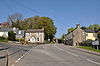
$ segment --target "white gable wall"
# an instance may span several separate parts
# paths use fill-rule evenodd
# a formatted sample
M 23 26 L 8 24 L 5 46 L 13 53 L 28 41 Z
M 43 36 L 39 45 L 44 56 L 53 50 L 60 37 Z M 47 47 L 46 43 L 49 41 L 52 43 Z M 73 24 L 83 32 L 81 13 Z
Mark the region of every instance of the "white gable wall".
M 25 33 L 25 41 L 32 42 L 33 43 L 37 43 L 35 42 L 39 43 L 43 43 L 44 41 L 44 33 L 42 32 L 39 32 L 35 33 Z
M 0 36 L 7 37 L 8 37 L 8 32 L 0 32 Z

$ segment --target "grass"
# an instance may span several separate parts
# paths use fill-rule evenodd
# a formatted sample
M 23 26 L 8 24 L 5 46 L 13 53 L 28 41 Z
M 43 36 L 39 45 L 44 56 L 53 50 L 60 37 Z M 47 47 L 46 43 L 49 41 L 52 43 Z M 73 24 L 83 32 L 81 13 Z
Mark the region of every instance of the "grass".
M 79 46 L 78 48 L 86 49 L 91 51 L 100 52 L 100 50 L 95 49 L 90 46 Z
M 8 42 L 8 40 L 4 39 L 6 40 L 0 40 L 0 42 Z

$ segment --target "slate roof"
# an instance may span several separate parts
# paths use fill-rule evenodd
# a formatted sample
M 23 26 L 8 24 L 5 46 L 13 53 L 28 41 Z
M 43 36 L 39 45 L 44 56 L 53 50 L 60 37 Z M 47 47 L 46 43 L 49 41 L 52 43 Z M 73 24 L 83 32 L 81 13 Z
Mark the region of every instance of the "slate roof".
M 0 32 L 8 32 L 14 30 L 11 28 L 2 28 L 1 27 Z
M 26 30 L 20 30 L 17 28 L 16 29 L 12 28 L 0 28 L 0 32 L 5 32 L 14 31 L 15 34 L 16 32 L 16 37 L 21 37 L 22 36 L 23 38 L 25 31 Z M 20 33 L 19 35 L 19 30 L 20 32 Z
M 26 33 L 30 33 L 39 32 L 44 32 L 44 30 L 42 29 L 30 29 L 26 30 Z
M 95 31 L 88 29 L 84 29 L 85 32 L 90 33 L 95 33 Z

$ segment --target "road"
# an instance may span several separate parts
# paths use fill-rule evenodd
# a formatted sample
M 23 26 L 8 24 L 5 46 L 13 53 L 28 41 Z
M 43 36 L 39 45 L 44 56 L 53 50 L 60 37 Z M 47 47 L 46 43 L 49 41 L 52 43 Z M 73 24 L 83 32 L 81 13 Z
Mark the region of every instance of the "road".
M 7 44 L 0 43 L 0 48 L 6 48 L 5 49 L 7 50 L 3 50 L 1 49 L 0 52 L 0 66 L 5 66 L 7 62 L 7 57 L 5 57 L 7 54 L 8 52 L 8 65 L 11 66 L 13 63 L 14 65 L 14 62 L 24 54 L 30 50 L 33 46 L 23 46 L 19 45 Z
M 31 51 L 21 59 L 19 60 L 15 60 L 18 62 L 15 64 L 11 66 L 100 66 L 100 56 L 93 55 L 88 53 L 83 52 L 73 49 L 66 45 L 58 44 L 46 44 L 44 45 L 40 45 L 31 49 Z

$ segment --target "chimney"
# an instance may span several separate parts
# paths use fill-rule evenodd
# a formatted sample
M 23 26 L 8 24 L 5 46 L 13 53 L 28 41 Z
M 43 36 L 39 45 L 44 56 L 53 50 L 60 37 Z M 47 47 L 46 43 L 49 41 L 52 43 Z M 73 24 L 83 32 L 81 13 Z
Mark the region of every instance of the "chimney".
M 76 24 L 76 28 L 80 28 L 80 24 Z

